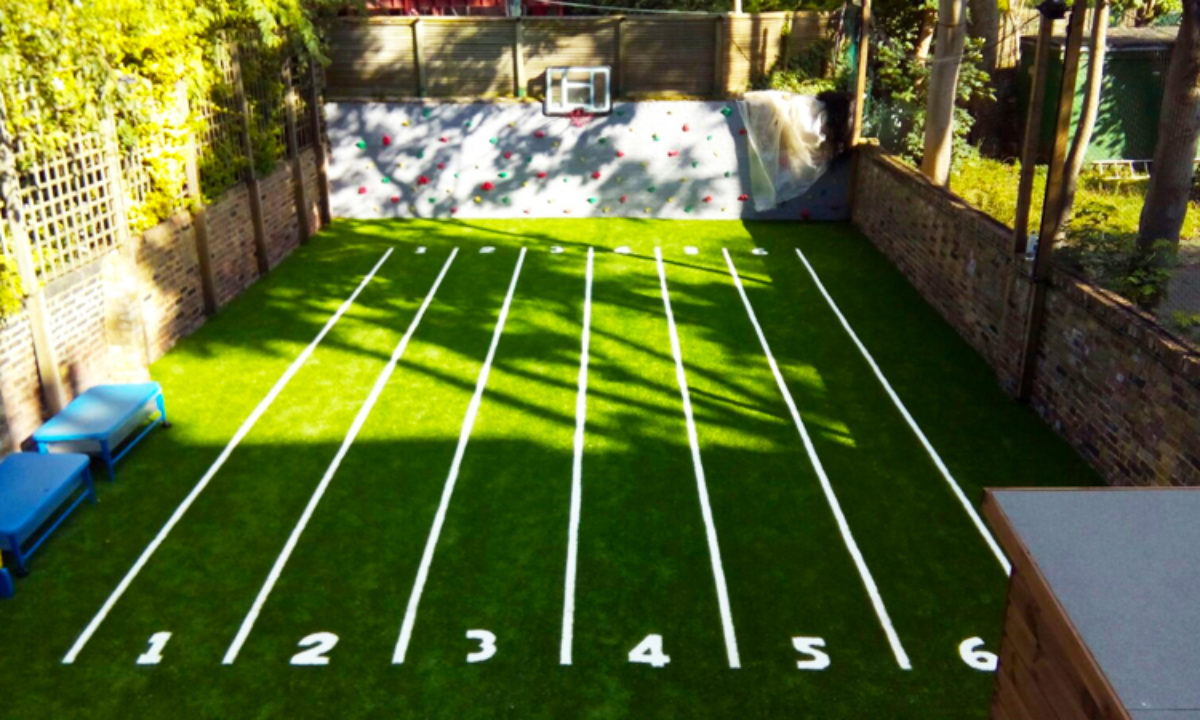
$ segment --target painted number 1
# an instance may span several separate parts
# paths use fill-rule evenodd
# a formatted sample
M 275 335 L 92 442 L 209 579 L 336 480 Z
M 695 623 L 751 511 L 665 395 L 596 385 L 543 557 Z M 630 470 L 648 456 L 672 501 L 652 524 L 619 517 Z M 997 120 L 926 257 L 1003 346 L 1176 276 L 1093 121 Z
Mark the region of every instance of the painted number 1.
M 327 655 L 337 643 L 339 639 L 337 635 L 329 632 L 316 632 L 305 637 L 297 644 L 302 650 L 291 658 L 290 664 L 294 666 L 321 666 L 328 665 L 330 661 Z
M 149 646 L 146 652 L 140 655 L 136 661 L 136 665 L 158 665 L 162 660 L 162 653 L 167 643 L 171 637 L 171 632 L 164 632 L 154 633 L 149 639 Z
M 663 652 L 663 637 L 658 634 L 649 634 L 638 645 L 629 652 L 628 659 L 630 663 L 648 664 L 656 668 L 662 668 L 670 662 L 670 657 Z

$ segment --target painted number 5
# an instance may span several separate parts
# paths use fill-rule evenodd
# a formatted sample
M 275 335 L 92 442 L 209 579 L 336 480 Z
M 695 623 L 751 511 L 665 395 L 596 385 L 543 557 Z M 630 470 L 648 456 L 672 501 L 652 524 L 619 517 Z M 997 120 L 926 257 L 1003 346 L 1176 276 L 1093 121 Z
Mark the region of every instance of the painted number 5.
M 823 670 L 829 667 L 831 663 L 830 656 L 820 648 L 825 648 L 825 639 L 818 637 L 797 636 L 792 638 L 792 642 L 796 651 L 808 657 L 797 661 L 797 668 L 803 670 Z
M 290 664 L 296 666 L 323 666 L 329 664 L 329 658 L 325 655 L 332 650 L 339 640 L 338 636 L 329 632 L 316 632 L 305 637 L 297 644 L 302 650 L 291 658 Z
M 468 654 L 467 659 L 467 663 L 476 663 L 483 662 L 491 658 L 495 655 L 497 650 L 496 643 L 497 638 L 495 634 L 486 630 L 469 630 L 465 633 L 467 638 L 479 642 L 480 646 L 478 651 Z
M 980 637 L 972 637 L 964 640 L 958 647 L 961 658 L 967 665 L 976 670 L 987 672 L 994 672 L 998 665 L 998 658 L 994 653 L 981 649 L 984 643 Z

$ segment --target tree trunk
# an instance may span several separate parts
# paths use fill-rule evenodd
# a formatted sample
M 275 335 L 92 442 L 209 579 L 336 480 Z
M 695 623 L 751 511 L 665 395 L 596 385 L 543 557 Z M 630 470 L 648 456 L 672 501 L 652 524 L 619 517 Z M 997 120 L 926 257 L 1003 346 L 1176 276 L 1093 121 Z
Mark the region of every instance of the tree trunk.
M 1177 246 L 1190 195 L 1197 141 L 1200 131 L 1200 6 L 1200 0 L 1184 0 L 1181 27 L 1172 51 L 1165 86 L 1157 141 L 1150 181 L 1140 219 L 1138 245 L 1143 255 L 1149 255 L 1157 241 L 1165 240 Z
M 929 84 L 922 172 L 937 185 L 947 186 L 949 177 L 953 140 L 953 118 L 960 64 L 966 40 L 965 9 L 966 0 L 940 0 L 935 56 L 929 78 Z
M 990 75 L 996 70 L 1001 33 L 1001 13 L 999 9 L 997 0 L 969 0 L 969 22 L 968 33 L 973 38 L 983 39 L 981 68 Z
M 914 50 L 914 57 L 919 61 L 924 61 L 928 58 L 933 42 L 935 32 L 937 28 L 937 10 L 930 8 L 922 12 Z
M 1067 159 L 1064 180 L 1063 203 L 1058 224 L 1060 233 L 1064 231 L 1071 217 L 1080 174 L 1095 126 L 1100 106 L 1106 54 L 1107 29 L 1109 14 L 1108 0 L 1098 0 L 1093 10 L 1091 36 L 1088 48 L 1089 65 L 1082 116 Z

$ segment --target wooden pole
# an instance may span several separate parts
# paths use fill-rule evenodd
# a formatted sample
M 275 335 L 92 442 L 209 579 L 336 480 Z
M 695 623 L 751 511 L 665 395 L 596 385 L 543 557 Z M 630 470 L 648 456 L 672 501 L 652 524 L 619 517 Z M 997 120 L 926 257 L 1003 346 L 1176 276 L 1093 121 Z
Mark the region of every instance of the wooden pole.
M 317 175 L 319 217 L 321 226 L 327 226 L 331 221 L 330 194 L 326 145 L 323 130 L 323 106 L 321 101 L 320 78 L 315 59 L 309 58 L 310 94 L 308 100 L 310 131 L 313 139 L 314 163 Z
M 1028 226 L 1031 211 L 1033 186 L 1036 172 L 1036 163 L 1041 133 L 1041 119 L 1043 113 L 1054 19 L 1043 15 L 1040 20 L 1034 63 L 1034 76 L 1030 92 L 1021 157 L 1021 168 L 1017 196 L 1016 215 L 1014 220 L 1013 253 L 1024 254 L 1027 248 Z
M 48 322 L 49 315 L 44 293 L 33 258 L 32 245 L 24 224 L 24 206 L 19 187 L 19 178 L 16 171 L 15 145 L 8 135 L 3 103 L 0 98 L 0 201 L 5 206 L 10 247 L 17 265 L 18 275 L 25 297 L 25 307 L 29 321 L 43 401 L 50 414 L 58 413 L 68 403 L 66 390 L 59 369 L 58 360 Z
M 527 84 L 524 59 L 524 25 L 522 17 L 518 17 L 514 20 L 513 41 L 513 52 L 514 74 L 514 93 L 517 98 L 522 99 L 526 98 L 526 90 Z
M 851 146 L 859 144 L 862 136 L 863 115 L 866 92 L 870 40 L 871 0 L 862 0 L 862 6 L 860 26 L 860 36 L 855 93 L 854 116 L 851 137 Z
M 1087 4 L 1086 0 L 1077 0 L 1071 12 L 1068 25 L 1062 82 L 1059 92 L 1054 139 L 1043 206 L 1037 247 L 1032 270 L 1032 294 L 1023 347 L 1018 395 L 1020 401 L 1027 402 L 1031 396 L 1044 323 L 1047 286 L 1051 275 L 1054 244 L 1058 231 L 1064 193 L 1063 180 L 1081 49 Z
M 255 167 L 253 146 L 250 133 L 251 124 L 253 120 L 246 96 L 240 62 L 240 45 L 234 44 L 231 57 L 236 103 L 242 118 L 240 135 L 243 153 L 248 163 L 244 176 L 244 180 L 248 191 L 257 267 L 260 277 L 269 271 L 269 263 L 264 219 L 261 204 L 260 188 Z
M 624 39 L 623 28 L 625 21 L 625 16 L 618 16 L 615 20 L 614 49 L 614 70 L 615 88 L 612 94 L 614 100 L 623 95 L 626 91 L 623 60 L 625 53 L 623 43 Z
M 415 71 L 417 97 L 424 98 L 427 92 L 426 69 L 423 59 L 423 27 L 421 19 L 417 17 L 412 24 L 412 32 L 413 60 Z
M 293 84 L 292 61 L 290 57 L 284 62 L 283 74 L 285 97 L 285 133 L 288 159 L 291 170 L 294 200 L 298 224 L 299 241 L 306 244 L 312 234 L 310 208 L 304 183 L 299 151 L 297 125 L 295 88 Z
M 717 99 L 723 98 L 727 92 L 724 74 L 726 41 L 725 43 L 726 29 L 723 15 L 715 17 L 713 52 L 713 85 L 712 96 Z
M 211 315 L 215 313 L 217 308 L 214 277 L 208 243 L 206 212 L 200 181 L 197 147 L 194 132 L 188 130 L 184 147 L 186 185 L 191 213 L 193 219 L 192 226 L 193 238 L 196 248 L 198 266 L 201 284 L 201 292 L 205 313 Z M 177 110 L 186 118 L 189 112 L 186 84 L 181 81 L 177 84 L 176 91 Z

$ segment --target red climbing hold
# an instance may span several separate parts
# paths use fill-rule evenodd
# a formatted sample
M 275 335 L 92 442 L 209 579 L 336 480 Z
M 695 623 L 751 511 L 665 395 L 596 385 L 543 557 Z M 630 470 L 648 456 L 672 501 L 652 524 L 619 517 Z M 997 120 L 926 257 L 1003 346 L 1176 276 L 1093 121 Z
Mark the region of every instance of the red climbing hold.
M 523 212 L 525 214 L 531 214 L 531 210 L 529 209 L 524 209 Z
M 502 156 L 506 159 L 511 159 L 511 158 L 513 154 L 511 151 L 505 151 Z
M 438 169 L 443 170 L 445 169 L 445 164 L 444 162 L 440 162 L 437 166 Z
M 739 130 L 739 135 L 747 135 L 747 130 L 744 128 L 743 128 Z
M 417 179 L 418 185 L 424 185 L 429 184 L 430 181 L 428 177 L 422 175 Z
M 495 188 L 493 182 L 487 181 L 480 186 L 483 191 L 490 191 Z
M 546 133 L 541 130 L 539 130 L 535 132 L 535 137 L 540 139 L 545 137 Z
M 448 138 L 444 136 L 443 136 L 439 138 L 439 142 L 444 143 L 448 143 Z
M 382 138 L 382 145 L 386 147 L 386 146 L 390 146 L 391 142 L 391 140 L 390 136 L 386 135 L 385 134 Z
M 737 199 L 740 201 L 744 202 L 749 200 L 749 195 L 747 194 L 740 194 Z
M 601 177 L 601 173 L 598 171 L 594 171 L 591 175 L 593 179 L 598 179 Z
M 682 126 L 682 131 L 686 132 L 690 131 L 690 127 L 687 123 Z
M 708 203 L 712 202 L 713 199 L 711 195 L 703 197 L 703 202 Z
M 567 209 L 563 209 L 563 214 L 571 214 L 571 210 Z
M 364 186 L 360 186 L 358 190 L 358 194 L 362 195 L 367 193 L 367 188 Z
M 399 203 L 401 199 L 399 195 L 393 195 L 390 199 L 390 200 L 392 204 L 397 204 Z
M 543 179 L 547 177 L 547 172 L 543 171 L 537 173 L 537 177 Z
M 679 151 L 677 150 L 671 150 L 667 153 L 669 157 L 675 157 L 679 155 Z
M 452 215 L 456 214 L 458 210 L 458 208 L 456 207 L 452 207 L 450 211 Z
M 622 151 L 618 150 L 616 152 L 616 157 L 619 158 L 623 158 L 626 154 Z
M 626 203 L 627 201 L 627 196 L 625 195 L 621 195 L 619 199 L 620 203 Z

